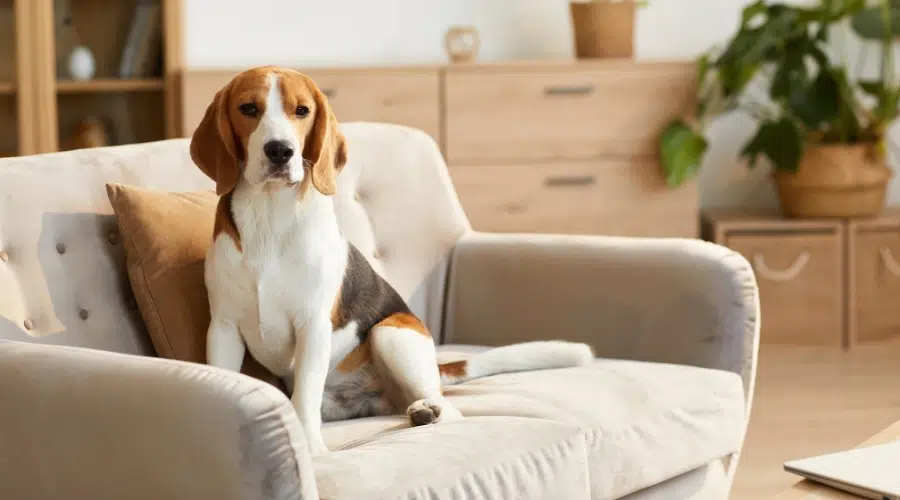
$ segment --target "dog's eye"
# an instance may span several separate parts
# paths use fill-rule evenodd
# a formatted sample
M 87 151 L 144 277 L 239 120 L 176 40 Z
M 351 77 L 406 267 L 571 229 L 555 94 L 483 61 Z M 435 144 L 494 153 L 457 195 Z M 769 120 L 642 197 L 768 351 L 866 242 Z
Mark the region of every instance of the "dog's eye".
M 246 116 L 250 117 L 254 117 L 258 114 L 258 110 L 257 106 L 253 103 L 245 103 L 238 107 L 239 111 Z
M 295 111 L 296 115 L 300 117 L 304 117 L 308 115 L 310 111 L 308 107 L 306 106 L 298 106 Z

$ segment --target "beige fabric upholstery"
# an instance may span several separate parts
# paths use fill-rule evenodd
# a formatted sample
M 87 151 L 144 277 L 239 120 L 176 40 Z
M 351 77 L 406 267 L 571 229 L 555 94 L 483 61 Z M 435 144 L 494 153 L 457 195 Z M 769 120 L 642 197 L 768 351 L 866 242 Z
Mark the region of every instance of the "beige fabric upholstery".
M 591 498 L 618 498 L 695 469 L 739 450 L 745 426 L 744 394 L 740 377 L 728 371 L 643 362 L 601 359 L 590 366 L 570 369 L 508 374 L 478 380 L 445 389 L 445 394 L 466 417 L 524 417 L 569 425 L 583 431 L 584 449 L 589 468 Z M 351 450 L 376 444 L 395 451 L 391 445 L 401 433 L 405 442 L 424 450 L 443 444 L 434 433 L 402 434 L 404 420 L 398 416 L 350 421 L 328 425 L 325 438 L 331 448 Z M 472 467 L 466 477 L 477 477 L 484 466 L 465 457 L 493 456 L 497 442 L 481 442 L 475 439 L 457 439 L 453 450 Z M 378 460 L 384 467 L 369 468 L 372 476 L 391 476 L 396 468 L 407 470 L 427 466 L 427 454 L 410 457 L 412 464 L 404 462 L 405 453 L 398 453 L 396 460 Z M 449 345 L 439 347 L 441 361 L 462 359 L 484 347 Z M 395 480 L 394 491 L 413 490 L 416 481 Z M 517 439 L 526 442 L 532 438 L 523 434 Z M 324 474 L 316 462 L 317 476 L 321 478 Z M 496 496 L 492 498 L 520 498 L 516 496 Z M 355 498 L 336 494 L 332 498 Z M 421 475 L 409 473 L 410 479 Z
M 625 496 L 622 500 L 720 500 L 729 498 L 730 483 L 728 459 L 713 460 L 708 464 L 629 495 Z
M 697 240 L 651 239 L 587 236 L 484 234 L 470 232 L 458 242 L 451 265 L 445 343 L 499 345 L 528 340 L 560 338 L 591 343 L 598 356 L 688 365 L 732 371 L 742 377 L 748 408 L 754 384 L 759 337 L 759 306 L 756 281 L 750 264 L 738 253 L 721 246 Z
M 8 258 L 0 261 L 0 317 L 0 339 L 6 339 L 95 348 L 126 353 L 149 354 L 153 352 L 137 310 L 124 268 L 124 253 L 105 188 L 106 182 L 112 180 L 166 190 L 191 190 L 210 187 L 212 183 L 197 168 L 190 168 L 189 152 L 178 140 L 132 146 L 94 149 L 0 160 L 0 249 Z
M 446 389 L 445 393 L 465 416 L 510 415 L 544 419 L 571 424 L 585 431 L 593 498 L 616 498 L 649 486 L 738 451 L 743 440 L 746 421 L 744 394 L 740 377 L 727 371 L 678 365 L 600 358 L 592 365 L 572 369 L 506 374 L 474 381 Z M 485 349 L 450 345 L 441 347 L 441 360 L 461 359 L 474 350 Z
M 314 464 L 320 495 L 331 500 L 386 499 L 454 499 L 479 500 L 512 499 L 520 500 L 555 499 L 586 500 L 592 498 L 589 487 L 589 465 L 586 459 L 586 439 L 577 427 L 542 420 L 505 417 L 475 417 L 460 421 L 428 427 L 406 428 L 363 439 L 344 451 L 314 458 Z
M 656 498 L 725 499 L 737 461 L 752 397 L 758 329 L 758 301 L 750 265 L 728 249 L 696 241 L 533 235 L 484 235 L 470 230 L 435 142 L 418 130 L 388 124 L 352 123 L 341 125 L 349 144 L 349 163 L 339 178 L 337 206 L 342 229 L 433 329 L 444 357 L 460 356 L 474 348 L 454 344 L 492 345 L 544 337 L 589 341 L 602 359 L 585 368 L 494 376 L 446 390 L 469 419 L 449 425 L 407 429 L 400 416 L 329 424 L 327 442 L 343 450 L 310 459 L 298 431 L 299 422 L 281 393 L 256 380 L 194 364 L 106 352 L 153 354 L 133 302 L 104 184 L 111 181 L 173 191 L 208 189 L 213 185 L 189 160 L 186 139 L 0 160 L 0 338 L 17 342 L 0 343 L 0 450 L 0 486 L 0 498 L 49 498 L 56 494 L 96 498 L 278 499 L 283 498 L 495 498 Z
M 755 386 L 760 320 L 760 308 L 756 278 L 748 261 L 740 254 L 725 247 L 697 240 L 632 238 L 564 235 L 484 234 L 469 232 L 457 243 L 448 280 L 448 307 L 443 341 L 450 343 L 493 345 L 563 336 L 568 340 L 589 342 L 599 356 L 687 365 L 731 371 L 740 375 L 744 386 L 745 418 L 749 418 Z M 739 460 L 738 451 L 730 459 L 729 485 Z
M 208 499 L 225 500 L 317 498 L 315 481 L 302 430 L 288 399 L 274 387 L 243 375 L 198 364 L 83 349 L 0 341 L 0 394 L 2 398 L 0 426 L 0 499 L 57 500 L 61 498 L 104 500 L 187 500 Z

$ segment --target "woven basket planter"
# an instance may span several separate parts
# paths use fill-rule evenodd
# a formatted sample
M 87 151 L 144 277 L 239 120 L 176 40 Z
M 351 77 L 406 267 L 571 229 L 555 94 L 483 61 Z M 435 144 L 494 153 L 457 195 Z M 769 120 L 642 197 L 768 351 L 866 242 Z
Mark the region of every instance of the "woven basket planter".
M 637 5 L 634 0 L 594 0 L 585 2 L 570 2 L 570 11 L 574 33 L 574 45 L 576 57 L 580 59 L 607 58 L 629 58 L 633 57 L 634 37 L 634 27 Z
M 876 215 L 882 211 L 885 204 L 887 186 L 893 174 L 883 158 L 874 153 L 874 146 L 870 144 L 824 145 L 811 147 L 806 150 L 796 173 L 777 170 L 774 174 L 774 178 L 784 214 L 791 217 L 867 217 Z

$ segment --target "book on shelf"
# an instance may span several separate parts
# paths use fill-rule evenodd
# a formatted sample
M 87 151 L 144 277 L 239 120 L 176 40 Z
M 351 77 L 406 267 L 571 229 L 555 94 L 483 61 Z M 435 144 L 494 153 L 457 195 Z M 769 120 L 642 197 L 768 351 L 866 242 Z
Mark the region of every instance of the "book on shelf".
M 158 2 L 151 0 L 142 0 L 137 3 L 127 37 L 123 48 L 119 71 L 119 77 L 124 79 L 131 78 L 146 78 L 155 76 L 158 72 L 162 47 L 162 7 Z

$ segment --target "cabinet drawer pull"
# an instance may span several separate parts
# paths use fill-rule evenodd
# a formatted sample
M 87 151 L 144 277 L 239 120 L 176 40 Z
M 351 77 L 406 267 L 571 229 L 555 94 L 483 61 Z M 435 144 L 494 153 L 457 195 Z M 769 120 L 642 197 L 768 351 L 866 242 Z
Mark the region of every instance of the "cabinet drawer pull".
M 584 176 L 557 176 L 547 177 L 544 182 L 545 186 L 551 187 L 566 186 L 581 186 L 594 184 L 596 176 L 586 175 Z
M 336 89 L 326 88 L 327 89 L 322 89 L 322 93 L 329 99 L 330 99 L 334 98 L 337 92 Z
M 880 248 L 880 253 L 882 261 L 889 272 L 896 276 L 900 276 L 900 263 L 897 262 L 889 248 L 885 247 Z
M 796 278 L 805 268 L 810 259 L 810 253 L 804 250 L 791 266 L 784 270 L 774 270 L 769 268 L 765 263 L 763 256 L 758 253 L 753 254 L 753 266 L 756 268 L 760 275 L 772 281 L 779 282 L 787 282 Z
M 584 95 L 592 93 L 594 90 L 594 85 L 584 85 L 580 86 L 549 86 L 545 88 L 544 92 L 546 96 L 571 95 Z

